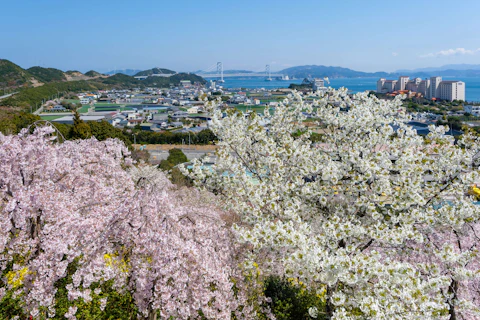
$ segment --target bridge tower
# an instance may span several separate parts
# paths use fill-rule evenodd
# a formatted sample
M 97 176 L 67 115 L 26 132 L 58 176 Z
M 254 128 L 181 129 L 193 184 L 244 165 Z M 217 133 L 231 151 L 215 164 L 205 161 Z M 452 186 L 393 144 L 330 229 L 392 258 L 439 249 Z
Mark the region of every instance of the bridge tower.
M 218 82 L 223 83 L 225 82 L 223 78 L 223 63 L 221 62 L 217 62 L 217 74 L 219 75 L 220 79 L 219 81 L 218 79 Z
M 271 66 L 267 64 L 265 67 L 266 82 L 267 81 L 272 81 L 270 67 Z

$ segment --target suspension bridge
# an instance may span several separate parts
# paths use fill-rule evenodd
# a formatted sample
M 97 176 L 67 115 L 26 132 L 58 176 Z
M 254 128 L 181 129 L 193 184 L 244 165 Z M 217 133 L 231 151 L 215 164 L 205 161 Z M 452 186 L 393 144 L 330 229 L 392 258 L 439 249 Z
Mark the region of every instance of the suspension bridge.
M 224 82 L 224 78 L 241 77 L 264 77 L 267 81 L 271 81 L 273 77 L 274 78 L 280 78 L 284 79 L 285 75 L 278 73 L 271 73 L 270 69 L 270 65 L 266 65 L 265 69 L 264 71 L 252 72 L 224 73 L 223 64 L 222 62 L 217 62 L 216 67 L 215 65 L 211 67 L 206 70 L 196 74 L 204 78 L 217 78 L 219 82 Z

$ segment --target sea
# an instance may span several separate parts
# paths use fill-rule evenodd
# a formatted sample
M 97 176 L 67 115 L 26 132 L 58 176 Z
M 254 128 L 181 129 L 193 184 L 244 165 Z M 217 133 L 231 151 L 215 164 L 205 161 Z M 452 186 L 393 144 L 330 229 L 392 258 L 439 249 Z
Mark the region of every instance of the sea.
M 254 78 L 243 77 L 241 78 L 224 78 L 225 82 L 221 85 L 226 88 L 264 88 L 266 89 L 287 88 L 291 83 L 300 84 L 304 79 L 284 80 L 273 79 L 272 81 L 265 81 L 265 79 L 260 77 Z M 341 87 L 346 87 L 353 93 L 367 91 L 376 90 L 376 83 L 379 78 L 336 78 L 334 79 L 330 79 L 330 87 L 337 89 Z M 459 80 L 465 82 L 466 90 L 466 100 L 469 102 L 480 102 L 480 77 L 441 77 L 445 80 Z

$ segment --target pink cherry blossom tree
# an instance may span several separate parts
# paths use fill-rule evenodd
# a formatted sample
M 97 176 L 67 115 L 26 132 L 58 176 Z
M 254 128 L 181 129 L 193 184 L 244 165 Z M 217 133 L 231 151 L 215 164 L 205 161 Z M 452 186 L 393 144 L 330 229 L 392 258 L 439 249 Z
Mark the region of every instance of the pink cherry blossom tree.
M 0 261 L 0 270 L 5 276 L 0 283 L 2 297 L 8 290 L 21 299 L 25 310 L 35 318 L 53 317 L 55 313 L 55 283 L 67 275 L 67 266 L 75 262 L 77 266 L 72 283 L 67 286 L 69 298 L 91 300 L 92 295 L 100 292 L 89 289 L 92 284 L 112 280 L 114 289 L 131 291 L 142 316 L 154 319 L 159 312 L 162 317 L 197 318 L 200 314 L 209 319 L 229 318 L 233 311 L 240 318 L 253 317 L 253 309 L 248 305 L 245 289 L 241 286 L 238 256 L 229 231 L 221 218 L 222 212 L 212 204 L 211 195 L 194 190 L 176 189 L 161 172 L 151 167 L 133 167 L 128 151 L 121 141 L 111 139 L 99 142 L 95 138 L 57 143 L 51 127 L 36 127 L 32 135 L 25 130 L 15 136 L 0 135 Z M 72 307 L 65 317 L 75 318 L 76 307 Z

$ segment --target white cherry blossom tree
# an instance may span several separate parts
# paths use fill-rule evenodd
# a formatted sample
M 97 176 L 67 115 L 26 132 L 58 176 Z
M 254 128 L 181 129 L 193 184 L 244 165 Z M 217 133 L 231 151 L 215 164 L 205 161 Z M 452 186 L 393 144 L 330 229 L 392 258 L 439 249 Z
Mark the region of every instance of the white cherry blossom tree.
M 471 186 L 478 181 L 478 154 L 480 146 L 476 137 L 466 133 L 457 141 L 445 133 L 445 128 L 432 126 L 427 137 L 420 136 L 405 123 L 410 119 L 401 106 L 401 100 L 385 101 L 364 93 L 349 95 L 346 89 L 330 90 L 325 93 L 313 93 L 307 97 L 295 92 L 277 107 L 262 114 L 245 115 L 230 111 L 223 119 L 221 112 L 212 107 L 212 129 L 219 139 L 216 165 L 211 169 L 197 160 L 189 174 L 198 184 L 218 194 L 224 207 L 239 214 L 241 221 L 235 228 L 241 241 L 253 245 L 255 254 L 252 259 L 273 272 L 280 272 L 320 288 L 318 293 L 326 295 L 327 316 L 336 319 L 480 319 L 479 255 L 480 210 L 469 193 Z M 314 143 L 312 128 L 304 124 L 308 114 L 319 120 Z

